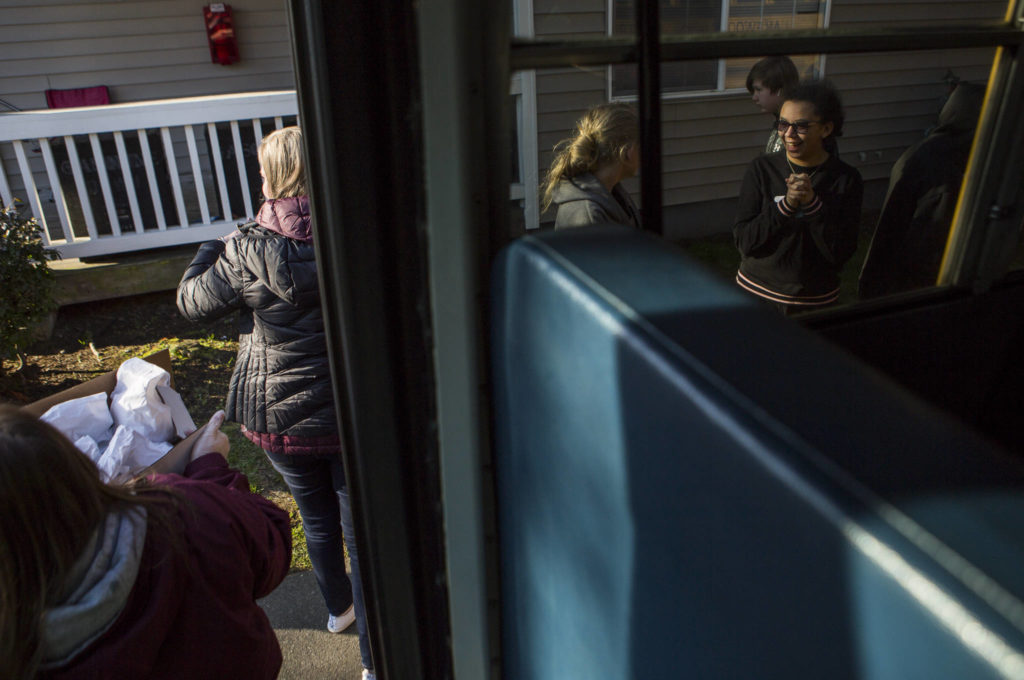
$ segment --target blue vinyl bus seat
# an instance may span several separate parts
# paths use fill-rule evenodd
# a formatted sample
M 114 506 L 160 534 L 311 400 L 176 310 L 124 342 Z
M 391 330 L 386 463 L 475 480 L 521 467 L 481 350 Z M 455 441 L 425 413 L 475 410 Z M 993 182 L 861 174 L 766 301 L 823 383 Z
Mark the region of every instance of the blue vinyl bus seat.
M 491 317 L 495 458 L 499 521 L 503 677 L 507 680 L 665 678 L 983 679 L 1024 678 L 1024 468 L 1016 461 L 797 324 L 778 315 L 672 247 L 640 232 L 601 227 L 542 233 L 521 238 L 502 251 L 493 271 Z

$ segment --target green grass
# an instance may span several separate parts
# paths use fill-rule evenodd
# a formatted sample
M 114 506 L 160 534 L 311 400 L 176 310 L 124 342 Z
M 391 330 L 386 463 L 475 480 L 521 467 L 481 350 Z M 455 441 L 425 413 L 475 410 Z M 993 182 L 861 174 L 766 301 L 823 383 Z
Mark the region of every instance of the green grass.
M 735 276 L 740 260 L 740 255 L 733 242 L 732 234 L 717 234 L 703 238 L 680 241 L 678 244 L 691 255 L 708 265 L 710 269 L 731 281 Z

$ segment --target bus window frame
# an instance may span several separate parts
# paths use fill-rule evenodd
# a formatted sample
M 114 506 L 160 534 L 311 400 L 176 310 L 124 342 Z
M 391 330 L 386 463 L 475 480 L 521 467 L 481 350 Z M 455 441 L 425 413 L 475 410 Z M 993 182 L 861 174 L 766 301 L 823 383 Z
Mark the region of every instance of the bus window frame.
M 335 387 L 376 664 L 382 678 L 500 677 L 493 537 L 487 535 L 494 513 L 490 475 L 486 319 L 488 269 L 494 255 L 508 240 L 509 169 L 507 159 L 509 74 L 517 70 L 638 62 L 642 70 L 640 105 L 644 128 L 641 184 L 646 222 L 660 225 L 660 143 L 658 69 L 661 60 L 797 54 L 1001 47 L 990 89 L 983 125 L 985 140 L 975 145 L 969 193 L 958 220 L 948 276 L 952 285 L 968 285 L 993 265 L 984 261 L 999 248 L 983 239 L 993 197 L 1012 209 L 995 211 L 997 219 L 1020 226 L 1019 186 L 975 187 L 987 177 L 1019 176 L 1021 160 L 995 141 L 1020 139 L 1021 101 L 1006 99 L 1008 89 L 1021 90 L 1021 0 L 1014 0 L 1014 21 L 963 24 L 953 33 L 934 28 L 794 31 L 658 37 L 655 0 L 637 0 L 647 30 L 636 38 L 554 41 L 510 37 L 510 14 L 472 0 L 414 4 L 401 0 L 336 5 L 318 0 L 288 0 L 301 122 L 317 145 L 307 149 L 321 286 L 332 364 L 346 371 Z M 399 259 L 426 254 L 428 277 L 421 262 Z

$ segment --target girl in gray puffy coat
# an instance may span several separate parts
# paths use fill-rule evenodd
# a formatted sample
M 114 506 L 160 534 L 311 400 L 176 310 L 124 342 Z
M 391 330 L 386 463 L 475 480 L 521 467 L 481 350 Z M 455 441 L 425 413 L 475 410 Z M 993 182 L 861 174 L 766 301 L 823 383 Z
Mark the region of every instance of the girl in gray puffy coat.
M 552 204 L 557 206 L 555 229 L 612 223 L 635 228 L 640 228 L 639 213 L 629 194 L 620 184 L 622 180 L 635 176 L 639 169 L 639 120 L 636 110 L 628 104 L 611 103 L 594 106 L 578 121 L 574 135 L 556 145 L 554 158 L 542 192 L 542 208 L 545 212 Z
M 186 271 L 176 293 L 180 312 L 193 321 L 206 321 L 238 309 L 240 316 L 239 349 L 227 396 L 227 418 L 240 423 L 245 436 L 262 448 L 291 490 L 302 517 L 310 560 L 329 613 L 327 630 L 337 634 L 356 621 L 365 678 L 374 678 L 362 597 L 359 564 L 336 419 L 312 237 L 311 219 L 299 127 L 288 127 L 265 136 L 258 151 L 265 200 L 255 219 L 220 240 L 204 243 Z M 351 581 L 345 571 L 343 541 L 350 555 Z

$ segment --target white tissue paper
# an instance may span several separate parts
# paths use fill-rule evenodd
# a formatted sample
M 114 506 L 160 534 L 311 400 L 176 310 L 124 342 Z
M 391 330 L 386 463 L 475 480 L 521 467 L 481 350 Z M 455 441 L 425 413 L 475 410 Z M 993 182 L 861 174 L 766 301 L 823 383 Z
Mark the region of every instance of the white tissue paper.
M 39 418 L 51 425 L 67 437 L 70 441 L 75 442 L 83 437 L 88 437 L 97 442 L 104 442 L 111 438 L 113 419 L 107 405 L 107 395 L 103 392 L 71 400 L 54 405 Z
M 125 450 L 121 448 L 108 446 L 100 455 L 98 459 L 94 459 L 103 481 L 108 482 L 117 477 L 130 475 L 130 469 L 122 463 Z
M 90 458 L 93 462 L 97 462 L 102 454 L 102 452 L 96 440 L 86 434 L 73 441 L 75 447 Z
M 123 473 L 130 473 L 144 468 L 154 463 L 173 447 L 169 442 L 155 442 L 148 439 L 141 433 L 126 426 L 118 426 L 98 464 L 101 470 L 113 477 Z
M 56 404 L 39 418 L 61 431 L 81 451 L 97 464 L 104 481 L 130 476 L 153 464 L 173 448 L 172 440 L 176 441 L 195 428 L 179 396 L 169 387 L 170 375 L 167 371 L 147 361 L 134 358 L 123 362 L 117 373 L 117 383 L 108 408 L 106 393 L 102 392 Z M 171 406 L 164 402 L 165 398 L 170 400 Z
M 138 432 L 151 441 L 166 442 L 176 435 L 170 408 L 161 399 L 156 390 L 157 385 L 170 385 L 170 374 L 158 366 L 142 359 L 133 358 L 122 363 L 117 372 L 117 385 L 113 391 L 110 409 L 115 425 L 123 426 Z

